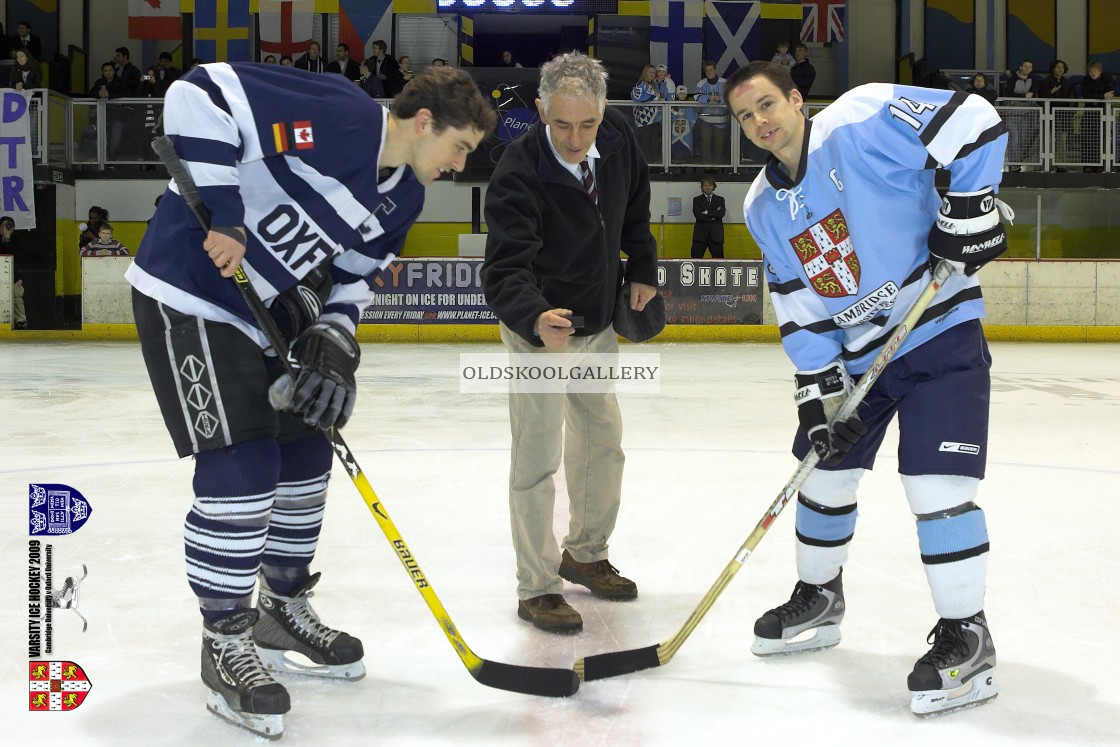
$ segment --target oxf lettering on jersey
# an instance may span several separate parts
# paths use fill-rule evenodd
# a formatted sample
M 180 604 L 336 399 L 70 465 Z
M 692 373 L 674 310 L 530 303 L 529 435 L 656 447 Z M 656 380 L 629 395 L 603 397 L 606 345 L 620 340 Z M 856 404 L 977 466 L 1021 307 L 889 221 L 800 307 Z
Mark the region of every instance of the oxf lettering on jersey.
M 324 239 L 311 224 L 303 220 L 294 206 L 287 204 L 280 204 L 258 222 L 256 232 L 266 246 L 279 257 L 282 262 L 293 270 L 297 270 L 305 264 L 315 266 L 333 254 L 331 244 Z

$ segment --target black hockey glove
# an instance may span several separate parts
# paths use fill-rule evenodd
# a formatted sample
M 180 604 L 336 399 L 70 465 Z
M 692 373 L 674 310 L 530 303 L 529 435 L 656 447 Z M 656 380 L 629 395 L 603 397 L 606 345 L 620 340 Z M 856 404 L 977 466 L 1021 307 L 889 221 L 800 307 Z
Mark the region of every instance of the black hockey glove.
M 292 354 L 301 366 L 295 381 L 286 373 L 274 382 L 269 391 L 270 401 L 275 409 L 289 411 L 302 418 L 306 424 L 324 429 L 343 427 L 352 413 L 356 398 L 355 372 L 360 362 L 360 350 L 356 340 L 346 329 L 335 323 L 319 321 L 300 334 L 292 348 Z
M 275 298 L 269 310 L 285 340 L 293 340 L 318 320 L 332 288 L 332 279 L 329 272 L 329 264 L 325 263 L 314 268 L 294 285 Z
M 928 240 L 930 269 L 934 271 L 940 260 L 947 260 L 958 274 L 974 275 L 980 267 L 1007 251 L 1007 239 L 1004 227 L 1000 220 L 1000 212 L 1009 223 L 1013 221 L 1014 213 L 1009 206 L 995 198 L 992 188 L 973 193 L 947 193 L 938 212 L 937 220 L 930 232 Z
M 799 420 L 818 456 L 827 466 L 836 466 L 867 431 L 867 427 L 856 413 L 846 420 L 828 425 L 846 399 L 851 389 L 851 381 L 842 363 L 838 362 L 814 371 L 798 371 L 795 375 L 796 392 L 795 397 Z

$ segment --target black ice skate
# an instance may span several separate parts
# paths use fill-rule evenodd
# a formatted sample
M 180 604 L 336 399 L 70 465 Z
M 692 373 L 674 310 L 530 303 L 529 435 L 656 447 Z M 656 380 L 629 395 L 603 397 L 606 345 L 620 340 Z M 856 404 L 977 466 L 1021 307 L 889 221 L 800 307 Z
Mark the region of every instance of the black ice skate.
M 928 642 L 932 643 L 932 649 L 916 663 L 907 683 L 912 693 L 911 709 L 914 714 L 924 717 L 946 713 L 974 706 L 996 697 L 998 689 L 995 679 L 996 654 L 983 611 L 971 617 L 963 619 L 940 619 L 929 635 Z
M 263 575 L 260 579 L 258 605 L 262 613 L 253 630 L 253 637 L 263 663 L 270 670 L 322 677 L 357 680 L 365 676 L 366 672 L 362 660 L 364 652 L 361 640 L 322 624 L 308 601 L 321 574 L 316 573 L 290 596 L 284 596 L 272 590 Z M 298 654 L 303 661 L 290 655 Z
M 836 646 L 841 638 L 839 625 L 844 616 L 845 608 L 841 574 L 823 586 L 798 582 L 788 602 L 767 612 L 756 621 L 754 628 L 755 638 L 750 651 L 759 656 L 791 654 L 827 649 Z
M 201 664 L 201 677 L 209 689 L 207 707 L 215 715 L 268 739 L 279 739 L 283 732 L 283 714 L 290 710 L 290 698 L 285 688 L 274 680 L 264 668 L 253 643 L 250 630 L 259 617 L 256 609 L 245 609 L 212 623 L 204 621 Z

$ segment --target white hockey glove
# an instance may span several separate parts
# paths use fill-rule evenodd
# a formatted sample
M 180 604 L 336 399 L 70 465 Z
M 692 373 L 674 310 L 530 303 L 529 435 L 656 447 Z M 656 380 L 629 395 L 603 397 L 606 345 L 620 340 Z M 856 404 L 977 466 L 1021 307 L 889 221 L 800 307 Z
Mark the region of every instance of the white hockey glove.
M 838 421 L 829 426 L 829 422 L 836 414 L 852 389 L 851 380 L 842 362 L 836 362 L 824 368 L 811 371 L 798 371 L 795 375 L 796 390 L 795 395 L 799 420 L 818 456 L 827 466 L 836 466 L 867 431 L 867 427 L 856 413 L 845 421 Z
M 1014 212 L 1010 207 L 995 197 L 993 190 L 989 188 L 978 192 L 968 193 L 947 193 L 938 212 L 937 220 L 930 232 L 928 240 L 930 269 L 934 271 L 940 260 L 947 260 L 957 274 L 974 275 L 980 267 L 1007 251 L 1007 239 L 1004 227 L 1000 220 L 1001 212 L 1005 221 L 1013 222 Z
M 357 342 L 347 329 L 335 323 L 320 321 L 315 323 L 299 335 L 292 347 L 292 356 L 301 364 L 295 382 L 287 372 L 273 383 L 269 391 L 270 401 L 275 409 L 290 412 L 302 418 L 307 425 L 325 429 L 343 427 L 352 413 L 356 399 L 355 372 L 360 362 L 360 350 Z

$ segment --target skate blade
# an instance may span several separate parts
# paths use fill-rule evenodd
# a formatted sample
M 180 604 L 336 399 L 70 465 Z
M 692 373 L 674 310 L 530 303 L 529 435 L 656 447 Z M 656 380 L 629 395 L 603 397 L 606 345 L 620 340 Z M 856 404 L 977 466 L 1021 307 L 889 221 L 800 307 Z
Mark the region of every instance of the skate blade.
M 267 649 L 258 645 L 257 650 L 261 661 L 269 671 L 332 679 L 356 681 L 365 677 L 366 670 L 362 661 L 340 665 L 319 664 L 296 652 L 274 649 Z
M 836 646 L 841 640 L 840 628 L 836 625 L 825 625 L 802 633 L 790 639 L 767 639 L 756 636 L 750 650 L 755 656 L 765 657 L 777 655 L 791 655 L 829 649 Z
M 207 709 L 212 713 L 227 722 L 270 740 L 279 740 L 283 734 L 283 714 L 253 714 L 231 710 L 223 695 L 210 690 L 207 701 Z
M 968 683 L 953 690 L 941 690 L 921 691 L 912 693 L 911 711 L 918 717 L 927 718 L 940 716 L 978 706 L 990 701 L 998 695 L 999 690 L 994 678 L 994 671 L 989 670 L 978 675 Z

